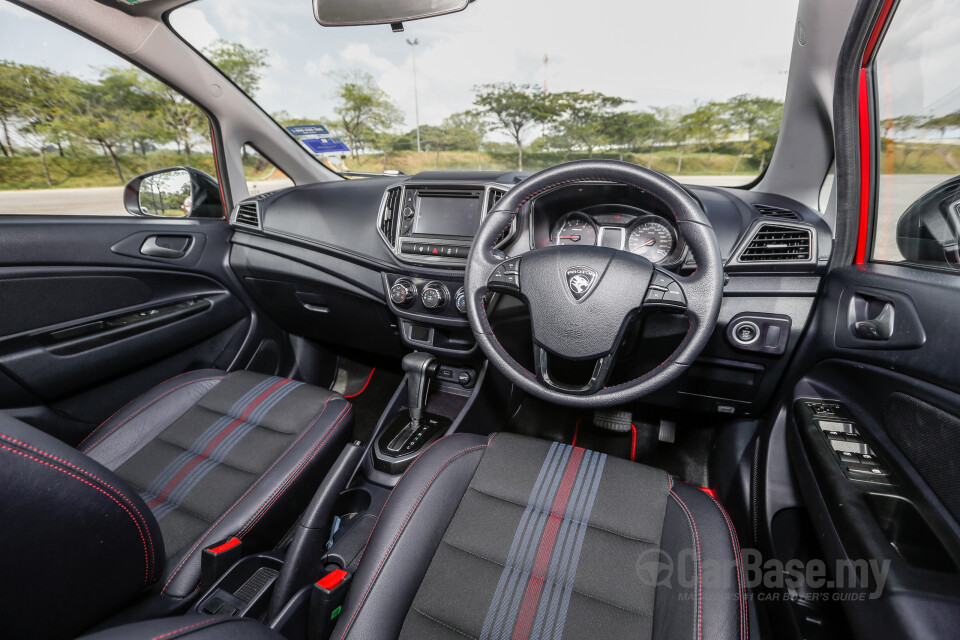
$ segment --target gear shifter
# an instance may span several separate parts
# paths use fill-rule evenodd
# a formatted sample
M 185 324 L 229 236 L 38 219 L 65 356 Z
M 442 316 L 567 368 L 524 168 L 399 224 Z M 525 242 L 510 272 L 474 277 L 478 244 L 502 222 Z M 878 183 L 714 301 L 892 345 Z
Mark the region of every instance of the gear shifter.
M 406 382 L 408 394 L 408 402 L 409 422 L 390 442 L 387 447 L 387 452 L 391 454 L 398 454 L 410 441 L 420 429 L 428 394 L 430 379 L 435 373 L 438 367 L 435 356 L 421 352 L 414 352 L 403 357 L 402 367 L 406 373 Z
M 402 367 L 406 374 L 406 381 L 408 393 L 408 408 L 411 424 L 415 429 L 419 427 L 425 406 L 429 389 L 430 378 L 435 374 L 438 367 L 435 356 L 421 352 L 413 352 L 405 356 L 402 360 Z

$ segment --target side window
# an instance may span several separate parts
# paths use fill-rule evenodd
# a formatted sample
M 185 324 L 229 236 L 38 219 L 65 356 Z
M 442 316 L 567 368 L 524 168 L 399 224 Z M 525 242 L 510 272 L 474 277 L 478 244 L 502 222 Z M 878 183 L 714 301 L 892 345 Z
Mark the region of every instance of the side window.
M 958 239 L 960 235 L 960 78 L 956 66 L 960 58 L 960 14 L 952 5 L 934 0 L 901 0 L 876 55 L 874 71 L 876 80 L 875 109 L 879 144 L 875 163 L 878 182 L 874 239 L 872 260 L 959 267 Z
M 210 138 L 210 123 L 203 111 L 175 91 L 100 46 L 11 4 L 4 10 L 0 28 L 0 214 L 76 214 L 112 216 L 223 217 Z M 22 46 L 21 40 L 29 40 L 30 46 Z M 129 182 L 135 189 L 123 189 Z
M 249 195 L 254 196 L 294 186 L 293 181 L 255 148 L 247 143 L 243 148 L 243 162 Z

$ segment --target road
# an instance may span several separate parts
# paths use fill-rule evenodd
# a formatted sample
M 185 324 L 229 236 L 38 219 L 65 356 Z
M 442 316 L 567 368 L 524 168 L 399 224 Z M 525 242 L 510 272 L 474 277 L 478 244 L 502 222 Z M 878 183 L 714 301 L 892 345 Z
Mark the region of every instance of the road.
M 105 187 L 99 188 L 0 191 L 0 215 L 6 214 L 117 215 L 128 215 L 122 204 L 123 187 Z M 881 259 L 898 260 L 902 258 L 896 246 L 896 222 L 902 212 L 923 193 L 950 177 L 946 175 L 882 175 L 879 194 L 880 214 L 876 242 L 875 256 Z M 735 186 L 747 180 L 742 176 L 677 176 L 678 181 L 688 184 L 715 186 Z M 256 194 L 293 185 L 287 179 L 249 183 L 250 194 Z

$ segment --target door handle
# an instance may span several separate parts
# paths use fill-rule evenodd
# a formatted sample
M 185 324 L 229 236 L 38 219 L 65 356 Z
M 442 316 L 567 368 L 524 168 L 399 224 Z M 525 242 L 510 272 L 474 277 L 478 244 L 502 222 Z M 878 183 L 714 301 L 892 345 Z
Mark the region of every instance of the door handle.
M 186 255 L 191 243 L 191 238 L 188 236 L 150 236 L 143 243 L 140 249 L 140 253 L 147 256 L 171 259 L 179 259 Z
M 892 337 L 894 329 L 894 307 L 892 303 L 886 302 L 878 315 L 874 318 L 855 322 L 853 326 L 853 332 L 859 338 L 867 340 L 882 341 L 888 340 Z

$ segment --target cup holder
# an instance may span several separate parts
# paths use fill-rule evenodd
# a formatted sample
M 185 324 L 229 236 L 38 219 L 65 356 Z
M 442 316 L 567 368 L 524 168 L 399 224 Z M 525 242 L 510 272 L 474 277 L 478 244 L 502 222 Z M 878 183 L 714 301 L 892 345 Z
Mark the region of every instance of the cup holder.
M 864 496 L 869 508 L 887 539 L 897 552 L 906 562 L 921 568 L 942 572 L 957 573 L 957 566 L 939 539 L 912 502 L 900 497 L 871 493 Z
M 334 507 L 334 514 L 338 516 L 342 519 L 354 519 L 368 510 L 371 504 L 372 498 L 370 492 L 363 488 L 352 488 L 341 493 Z

